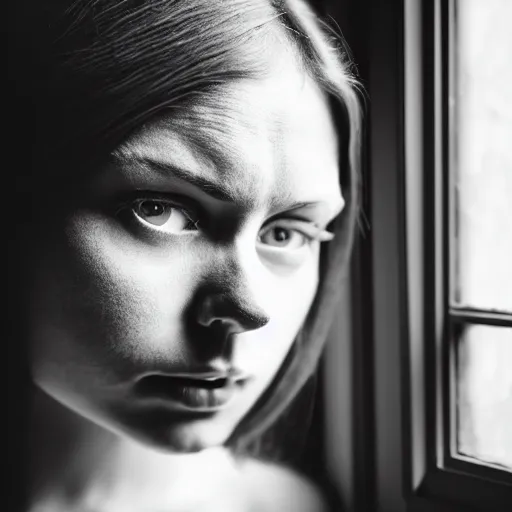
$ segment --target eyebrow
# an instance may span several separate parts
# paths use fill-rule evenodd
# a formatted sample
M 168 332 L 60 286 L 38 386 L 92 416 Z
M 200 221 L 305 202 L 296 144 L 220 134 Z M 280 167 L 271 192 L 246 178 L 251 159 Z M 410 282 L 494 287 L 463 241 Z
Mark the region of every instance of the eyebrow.
M 225 202 L 235 203 L 240 203 L 240 198 L 227 188 L 204 177 L 200 176 L 194 172 L 167 162 L 162 162 L 149 157 L 116 155 L 115 158 L 129 167 L 134 165 L 137 167 L 154 172 L 166 178 L 171 176 L 188 183 L 196 187 L 204 193 L 215 199 Z M 288 211 L 317 206 L 321 204 L 325 204 L 325 201 L 301 201 L 288 204 L 284 200 L 275 205 L 277 207 L 282 206 Z M 343 209 L 345 202 L 342 200 L 341 206 L 337 207 L 334 216 L 338 215 Z
M 172 176 L 188 183 L 196 187 L 208 195 L 221 201 L 228 202 L 235 202 L 238 200 L 231 191 L 219 184 L 213 182 L 193 172 L 165 162 L 161 162 L 147 157 L 130 157 L 121 159 L 129 165 L 135 165 L 146 170 L 148 169 L 166 178 Z

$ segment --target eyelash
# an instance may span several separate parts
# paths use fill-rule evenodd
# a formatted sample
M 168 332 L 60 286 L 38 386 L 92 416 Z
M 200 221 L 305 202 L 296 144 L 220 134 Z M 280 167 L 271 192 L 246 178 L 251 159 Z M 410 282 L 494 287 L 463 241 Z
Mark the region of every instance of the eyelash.
M 116 201 L 114 214 L 117 218 L 127 211 L 133 211 L 136 204 L 146 201 L 160 201 L 171 207 L 179 210 L 186 215 L 197 229 L 200 221 L 197 217 L 199 216 L 197 209 L 183 204 L 189 202 L 186 198 L 180 197 L 176 199 L 172 196 L 166 194 L 162 194 L 146 191 L 137 191 L 137 193 L 133 193 Z
M 318 228 L 315 224 L 308 220 L 296 217 L 281 217 L 267 222 L 263 228 L 264 232 L 261 236 L 273 228 L 281 228 L 297 232 L 304 236 L 309 244 L 321 239 L 324 234 L 327 235 L 327 232 Z M 295 223 L 300 223 L 302 226 L 296 226 Z M 311 232 L 315 230 L 315 234 Z M 308 229 L 305 225 L 306 225 L 310 228 Z

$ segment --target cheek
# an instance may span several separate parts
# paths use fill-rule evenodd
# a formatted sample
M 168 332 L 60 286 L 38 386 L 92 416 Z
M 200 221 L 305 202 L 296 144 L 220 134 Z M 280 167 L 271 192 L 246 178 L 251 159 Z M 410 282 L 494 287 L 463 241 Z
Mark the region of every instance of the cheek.
M 131 371 L 164 353 L 168 359 L 179 357 L 179 347 L 170 342 L 180 338 L 180 318 L 192 291 L 192 274 L 189 261 L 176 251 L 171 254 L 152 253 L 118 233 L 115 229 L 91 218 L 82 218 L 69 224 L 66 236 L 55 242 L 42 258 L 32 299 L 32 333 L 34 358 L 69 364 L 73 361 L 79 361 L 85 365 L 107 367 L 119 373 Z
M 65 369 L 69 378 L 78 379 L 80 375 L 90 381 L 92 376 L 98 384 L 110 385 L 129 379 L 142 371 L 158 367 L 160 363 L 186 363 L 190 353 L 185 328 L 184 316 L 193 298 L 205 255 L 196 254 L 184 245 L 176 244 L 165 250 L 143 244 L 102 219 L 91 216 L 82 216 L 69 223 L 64 235 L 42 254 L 38 281 L 32 301 L 32 338 L 34 365 L 48 375 Z M 265 327 L 241 335 L 234 348 L 235 364 L 267 377 L 275 373 L 289 350 L 307 314 L 316 291 L 318 275 L 318 254 L 316 250 L 304 265 L 291 274 L 282 276 L 270 271 L 263 271 L 265 278 L 259 279 L 262 267 L 251 267 L 253 292 L 261 301 L 271 320 Z
M 271 290 L 267 290 L 266 308 L 271 319 L 268 324 L 258 330 L 242 334 L 236 347 L 236 358 L 242 368 L 250 368 L 269 381 L 282 364 L 307 316 L 315 296 L 318 284 L 318 254 L 314 255 L 310 262 L 292 276 L 288 276 L 285 280 L 275 282 Z

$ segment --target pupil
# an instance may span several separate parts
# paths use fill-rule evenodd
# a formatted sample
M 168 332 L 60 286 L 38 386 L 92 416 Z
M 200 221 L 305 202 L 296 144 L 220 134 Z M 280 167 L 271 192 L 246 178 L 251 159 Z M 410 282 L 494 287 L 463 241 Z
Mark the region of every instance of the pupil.
M 287 230 L 280 228 L 275 228 L 274 232 L 276 241 L 280 242 L 284 242 L 288 240 L 289 238 L 289 234 Z
M 153 201 L 145 201 L 140 204 L 140 208 L 141 212 L 144 216 L 158 216 L 164 214 L 165 210 L 164 206 L 160 203 Z

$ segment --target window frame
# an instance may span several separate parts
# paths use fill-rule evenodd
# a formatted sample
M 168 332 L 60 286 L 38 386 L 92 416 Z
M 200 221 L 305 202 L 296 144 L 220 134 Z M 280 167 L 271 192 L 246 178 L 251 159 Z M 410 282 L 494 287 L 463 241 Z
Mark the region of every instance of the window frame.
M 326 11 L 340 26 L 353 50 L 369 98 L 365 121 L 367 133 L 364 168 L 368 198 L 364 208 L 370 224 L 369 232 L 359 240 L 358 247 L 365 259 L 353 265 L 350 312 L 344 311 L 343 317 L 350 316 L 351 350 L 344 348 L 344 354 L 365 351 L 362 357 L 343 362 L 341 369 L 352 373 L 352 387 L 344 411 L 357 411 L 356 403 L 364 399 L 373 412 L 336 425 L 351 431 L 343 434 L 342 443 L 355 440 L 362 434 L 369 437 L 363 452 L 346 446 L 344 452 L 351 457 L 340 466 L 332 465 L 340 480 L 350 478 L 347 511 L 465 512 L 469 511 L 502 512 L 512 505 L 512 486 L 499 470 L 450 456 L 448 442 L 450 403 L 449 397 L 451 372 L 449 314 L 456 313 L 464 321 L 501 322 L 500 316 L 482 318 L 476 311 L 449 309 L 447 282 L 449 278 L 448 186 L 450 116 L 448 108 L 450 77 L 447 37 L 450 33 L 450 0 L 326 0 Z M 335 343 L 347 343 L 347 331 L 341 336 L 334 327 Z M 357 388 L 359 382 L 371 382 L 371 393 Z M 358 468 L 357 456 L 365 455 L 362 469 Z M 367 493 L 366 504 L 357 496 Z M 326 406 L 336 409 L 336 402 L 332 400 Z M 334 444 L 336 440 L 332 433 L 327 443 Z M 333 416 L 327 411 L 327 424 Z
M 512 472 L 507 472 L 490 463 L 480 462 L 473 458 L 462 455 L 454 456 L 456 441 L 456 403 L 457 346 L 460 342 L 465 327 L 480 325 L 512 327 L 512 313 L 502 311 L 452 305 L 452 294 L 455 287 L 456 261 L 459 257 L 459 249 L 455 245 L 452 234 L 455 230 L 455 213 L 450 203 L 457 200 L 453 194 L 457 162 L 455 142 L 458 114 L 456 102 L 450 101 L 456 95 L 457 71 L 456 50 L 457 40 L 457 0 L 442 0 L 440 4 L 440 15 L 443 20 L 441 38 L 445 42 L 441 57 L 442 74 L 447 79 L 443 81 L 441 94 L 443 123 L 442 130 L 446 135 L 443 147 L 443 169 L 442 175 L 444 228 L 445 232 L 443 244 L 443 260 L 444 270 L 443 289 L 445 321 L 448 325 L 443 343 L 449 345 L 446 349 L 449 353 L 445 362 L 447 375 L 443 395 L 451 397 L 443 412 L 446 419 L 443 429 L 443 463 L 447 467 L 485 479 L 512 485 Z
M 404 2 L 404 83 L 405 87 L 404 118 L 404 200 L 406 207 L 405 257 L 407 262 L 407 332 L 404 351 L 407 355 L 406 383 L 412 391 L 405 405 L 406 426 L 404 466 L 411 468 L 411 478 L 406 478 L 406 493 L 409 497 L 407 510 L 425 509 L 425 501 L 463 510 L 503 511 L 505 506 L 512 506 L 512 480 L 505 472 L 451 455 L 455 381 L 454 327 L 460 322 L 501 323 L 502 315 L 479 315 L 469 310 L 450 307 L 449 297 L 450 267 L 450 201 L 452 115 L 450 109 L 450 95 L 454 69 L 450 54 L 453 47 L 453 2 L 449 0 Z M 422 223 L 423 251 L 410 243 Z M 415 323 L 420 321 L 423 316 L 424 334 L 413 333 Z M 420 59 L 421 70 L 412 66 L 411 51 Z M 416 372 L 412 369 L 423 358 L 423 372 Z M 422 161 L 411 162 L 411 154 L 422 154 Z M 421 99 L 421 113 L 414 106 L 414 99 Z M 421 140 L 410 134 L 416 129 L 422 133 Z M 421 280 L 416 274 L 422 267 L 424 273 Z M 418 204 L 414 205 L 410 195 L 412 190 Z M 411 118 L 411 108 L 417 118 Z M 411 31 L 413 25 L 416 29 L 416 35 Z M 417 90 L 411 96 L 411 87 Z
M 422 8 L 423 23 L 424 103 L 423 177 L 425 209 L 424 239 L 427 258 L 432 263 L 425 266 L 425 333 L 424 337 L 427 417 L 427 469 L 418 491 L 477 509 L 502 511 L 505 504 L 512 505 L 512 475 L 485 464 L 480 464 L 467 458 L 452 455 L 455 394 L 456 385 L 455 352 L 461 325 L 471 324 L 510 325 L 506 320 L 507 315 L 453 307 L 450 303 L 451 214 L 450 207 L 450 191 L 452 178 L 453 114 L 450 106 L 451 88 L 455 82 L 453 57 L 455 20 L 453 0 L 437 0 L 429 2 L 424 1 Z M 430 120 L 426 112 L 435 112 Z M 428 170 L 433 169 L 433 177 Z

